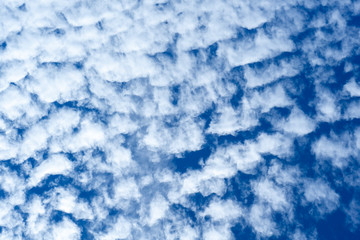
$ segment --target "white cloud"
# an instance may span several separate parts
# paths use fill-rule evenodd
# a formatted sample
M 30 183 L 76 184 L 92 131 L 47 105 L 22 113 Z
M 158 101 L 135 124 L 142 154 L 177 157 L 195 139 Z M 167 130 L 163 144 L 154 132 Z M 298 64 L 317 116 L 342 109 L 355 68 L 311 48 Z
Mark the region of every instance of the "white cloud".
M 258 138 L 257 142 L 253 144 L 257 145 L 256 146 L 256 150 L 261 153 L 270 153 L 277 156 L 281 157 L 285 157 L 291 155 L 292 153 L 292 146 L 293 142 L 292 138 L 278 133 L 271 135 L 262 133 Z
M 218 117 L 215 116 L 211 122 L 210 126 L 207 132 L 220 135 L 233 134 L 240 130 L 246 130 L 250 127 L 256 124 L 257 122 L 256 120 L 252 121 L 253 120 L 246 111 L 252 111 L 247 109 L 246 103 L 245 101 L 243 107 L 242 112 L 237 113 L 231 106 L 221 106 L 219 110 Z
M 17 225 L 21 224 L 21 220 L 22 220 L 18 213 L 17 213 L 14 211 L 13 210 L 14 206 L 4 201 L 3 200 L 0 204 L 0 206 L 2 210 L 0 214 L 0 224 L 6 228 L 10 228 L 11 229 L 17 227 Z
M 18 144 L 9 140 L 8 138 L 4 136 L 0 136 L 0 158 L 4 160 L 7 159 L 15 158 L 18 152 L 17 146 Z
M 149 1 L 34 1 L 28 2 L 3 0 L 0 4 L 0 163 L 9 167 L 0 167 L 1 226 L 0 239 L 80 239 L 82 230 L 73 219 L 89 221 L 82 227 L 97 239 L 199 239 L 234 239 L 231 228 L 238 223 L 247 225 L 260 239 L 283 235 L 297 239 L 316 238 L 316 230 L 306 229 L 292 212 L 299 200 L 292 189 L 303 189 L 302 204 L 310 206 L 321 214 L 329 213 L 340 206 L 340 196 L 323 180 L 304 179 L 292 143 L 310 145 L 316 158 L 315 179 L 322 174 L 323 161 L 329 161 L 337 168 L 354 167 L 343 179 L 336 179 L 336 184 L 359 187 L 357 169 L 349 163 L 359 158 L 360 132 L 351 128 L 337 136 L 332 134 L 313 140 L 311 132 L 318 126 L 335 126 L 341 118 L 347 124 L 359 116 L 357 109 L 359 92 L 357 66 L 352 60 L 359 42 L 354 27 L 345 22 L 359 13 L 359 4 L 348 1 L 288 1 L 280 3 L 272 0 L 252 1 L 167 1 L 163 0 Z M 210 157 L 199 161 L 200 169 L 175 172 L 172 159 L 203 148 L 211 149 Z M 53 174 L 61 174 L 71 179 L 75 187 L 58 186 L 57 180 L 43 194 L 29 191 Z M 333 66 L 341 67 L 345 60 L 345 73 L 353 76 L 342 89 L 328 89 L 336 80 Z M 309 107 L 315 107 L 315 119 L 308 117 L 296 99 L 306 85 L 314 89 L 314 97 L 301 96 Z M 241 194 L 254 193 L 254 202 L 245 200 L 251 206 L 244 206 L 230 194 L 235 186 L 232 181 L 239 181 Z M 354 200 L 347 209 L 348 219 L 356 224 L 358 205 Z M 273 108 L 292 109 L 288 118 L 273 117 Z M 55 210 L 73 215 L 54 222 L 52 216 Z M 276 214 L 280 214 L 291 227 L 277 225 Z M 261 119 L 270 120 L 270 132 L 260 127 Z M 321 6 L 324 11 L 309 18 L 306 13 Z M 291 77 L 306 75 L 299 83 Z M 292 84 L 300 84 L 299 88 L 288 89 Z M 87 199 L 78 196 L 90 193 Z M 172 204 L 183 206 L 175 210 Z M 240 174 L 252 179 L 241 179 Z
M 207 227 L 203 235 L 204 239 L 215 240 L 232 239 L 232 233 L 229 225 L 225 226 L 221 225 L 223 226 L 215 226 Z
M 26 221 L 26 235 L 27 235 L 34 238 L 41 238 L 42 234 L 48 231 L 48 218 L 45 216 L 46 212 L 46 208 L 44 204 L 40 198 L 39 197 L 35 197 L 28 201 L 23 209 L 29 214 L 29 216 Z
M 104 240 L 121 239 L 128 239 L 131 233 L 131 230 L 132 226 L 130 222 L 123 217 L 119 216 L 117 220 L 113 225 L 109 231 L 105 234 L 98 235 L 98 239 Z
M 233 43 L 225 43 L 220 45 L 220 51 L 222 55 L 228 59 L 230 66 L 235 67 L 235 66 L 244 65 L 264 60 L 265 59 L 273 57 L 283 52 L 290 52 L 295 48 L 293 43 L 284 32 L 275 32 L 270 35 L 272 36 L 267 35 L 264 31 L 258 30 L 257 34 L 254 37 L 254 39 L 245 39 L 239 42 Z
M 80 130 L 73 136 L 69 136 L 64 140 L 63 145 L 61 148 L 64 149 L 74 152 L 80 151 L 80 150 L 103 145 L 106 138 L 105 131 L 103 127 L 100 123 L 96 123 L 92 121 L 89 119 L 82 119 L 81 123 L 80 124 Z
M 127 134 L 132 133 L 138 129 L 139 127 L 136 123 L 135 121 L 131 120 L 129 116 L 127 115 L 123 115 L 117 114 L 113 116 L 110 121 L 110 125 L 111 131 L 113 135 L 120 134 Z
M 34 65 L 36 65 L 34 63 L 22 62 L 12 62 L 3 65 L 1 70 L 0 71 L 0 72 L 2 76 L 2 80 L 0 83 L 0 91 L 4 90 L 8 87 L 10 83 L 15 83 L 19 81 L 24 78 L 27 74 L 29 72 L 33 71 L 35 67 Z
M 289 208 L 290 204 L 286 193 L 283 189 L 277 186 L 272 182 L 266 179 L 263 180 L 258 182 L 253 182 L 253 186 L 255 194 L 257 195 L 260 200 L 267 202 L 271 205 L 272 209 L 276 211 L 283 211 Z
M 110 83 L 99 78 L 95 75 L 90 75 L 89 83 L 89 87 L 92 93 L 96 96 L 91 99 L 93 105 L 97 108 L 107 110 L 109 109 L 111 113 L 113 112 L 129 114 L 140 110 L 136 110 L 136 106 L 137 108 L 136 102 L 133 102 L 130 96 L 126 95 L 121 95 L 117 93 Z
M 287 167 L 285 168 L 280 162 L 276 161 L 272 161 L 270 166 L 268 170 L 268 176 L 270 176 L 274 179 L 277 184 L 282 185 L 290 185 L 294 186 L 298 184 L 301 179 L 301 170 L 297 167 Z
M 197 231 L 192 228 L 188 226 L 186 227 L 185 227 L 183 231 L 179 231 L 180 239 L 181 240 L 193 240 L 198 239 L 198 236 L 199 238 Z
M 81 201 L 79 202 L 77 202 L 76 205 L 73 210 L 73 215 L 76 219 L 80 219 L 93 220 L 94 218 L 94 214 L 92 209 L 89 205 L 88 203 Z
M 120 146 L 113 144 L 107 146 L 107 150 L 106 152 L 107 154 L 106 159 L 110 164 L 112 169 L 115 170 L 115 169 L 119 171 L 118 174 L 122 174 L 122 169 L 125 169 L 135 165 L 135 163 L 132 158 L 130 150 L 121 146 Z
M 131 203 L 129 202 L 134 200 L 139 201 L 141 197 L 140 191 L 139 187 L 133 178 L 129 178 L 131 179 L 122 179 L 117 182 L 113 188 L 113 192 L 111 196 L 112 197 L 107 197 L 105 198 L 105 202 L 108 206 L 113 207 L 124 209 L 127 209 Z
M 65 212 L 66 213 L 70 213 L 74 212 L 74 211 L 77 206 L 76 202 L 77 200 L 77 196 L 72 192 L 62 188 L 57 188 L 55 192 L 54 190 L 54 199 L 50 202 L 54 205 L 54 209 Z
M 298 229 L 297 228 L 295 232 L 292 236 L 292 239 L 295 240 L 306 240 L 308 239 L 306 235 L 307 234 L 305 234 Z
M 14 86 L 10 86 L 5 90 L 0 93 L 0 112 L 2 112 L 7 117 L 11 120 L 14 120 L 20 117 L 24 114 L 25 114 L 27 110 L 32 108 L 31 104 L 30 106 L 31 100 L 29 95 L 27 92 L 23 92 L 18 88 Z
M 275 224 L 271 218 L 271 210 L 265 206 L 261 204 L 255 204 L 251 206 L 251 207 L 248 220 L 258 235 L 262 236 L 263 237 L 269 237 L 278 233 Z
M 292 105 L 292 101 L 291 100 L 287 95 L 284 89 L 281 85 L 275 85 L 277 86 L 265 88 L 264 90 L 254 91 L 249 100 L 250 105 L 252 109 L 256 110 L 260 110 L 262 112 L 267 112 L 271 109 L 275 107 L 284 107 Z
M 204 216 L 210 216 L 213 221 L 231 221 L 235 220 L 241 216 L 243 215 L 242 211 L 238 204 L 231 200 L 224 201 L 218 200 L 213 200 L 209 205 L 204 211 L 201 215 Z
M 279 134 L 279 133 L 271 135 L 263 133 L 255 140 L 248 140 L 242 145 L 238 144 L 230 145 L 225 148 L 219 148 L 207 161 L 204 169 L 204 173 L 213 169 L 212 176 L 221 176 L 225 178 L 233 176 L 237 170 L 247 173 L 251 173 L 254 168 L 262 161 L 262 154 L 272 154 L 281 157 L 286 157 L 292 155 L 292 138 Z M 213 174 L 218 172 L 220 174 Z M 236 166 L 236 169 L 233 167 Z
M 349 120 L 353 119 L 360 118 L 359 108 L 360 104 L 360 102 L 359 100 L 355 100 L 355 101 L 350 102 L 346 107 L 344 114 L 343 114 L 345 119 L 349 119 Z
M 360 128 L 357 128 L 354 132 L 355 137 L 356 141 L 355 139 L 356 143 L 356 146 L 359 150 L 360 148 Z
M 59 155 L 54 155 L 50 156 L 50 158 L 45 160 L 38 165 L 31 173 L 31 177 L 28 184 L 29 187 L 33 187 L 40 183 L 44 178 L 50 175 L 59 174 L 67 174 L 73 169 L 73 165 L 71 161 L 66 158 L 65 156 L 58 154 Z
M 80 239 L 81 233 L 80 234 L 80 229 L 77 225 L 67 218 L 64 219 L 64 220 L 54 226 L 53 225 L 52 231 L 51 238 L 55 240 L 72 239 L 76 240 L 79 239 Z
M 348 208 L 345 209 L 345 212 L 347 216 L 347 222 L 350 227 L 353 231 L 357 229 L 360 224 L 360 205 L 358 201 L 354 198 L 350 203 Z
M 332 133 L 329 137 L 321 136 L 319 140 L 318 140 L 312 145 L 312 149 L 316 156 L 319 160 L 323 159 L 331 161 L 334 167 L 341 168 L 346 167 L 349 162 L 352 155 L 357 156 L 359 151 L 355 148 L 354 144 L 354 140 L 350 134 L 345 133 L 341 136 L 337 136 Z
M 239 110 L 235 110 L 232 106 L 224 104 L 219 104 L 218 108 L 217 113 L 213 118 L 211 122 L 210 126 L 207 132 L 220 135 L 233 134 L 233 135 L 238 131 L 244 131 L 258 124 L 258 112 L 267 112 L 275 107 L 284 107 L 292 105 L 292 101 L 290 99 L 286 94 L 283 87 L 280 85 L 275 85 L 277 86 L 265 88 L 264 90 L 255 90 L 248 93 L 249 97 L 243 97 L 239 102 L 241 106 Z M 295 120 L 293 123 L 290 124 L 295 124 Z M 307 121 L 306 123 L 310 125 Z M 302 120 L 306 121 L 307 119 Z
M 86 97 L 85 93 L 78 90 L 84 85 L 84 77 L 82 73 L 78 71 L 75 68 L 67 67 L 60 68 L 48 66 L 50 67 L 42 67 L 33 72 L 31 81 L 27 81 L 27 89 L 29 92 L 37 94 L 41 100 L 48 103 L 56 101 L 63 102 L 74 100 L 80 100 Z
M 132 79 L 137 78 L 144 77 L 148 77 L 152 75 L 157 70 L 156 66 L 150 58 L 136 53 L 130 53 L 123 56 L 112 56 L 102 52 L 92 54 L 91 58 L 87 61 L 86 68 L 94 68 L 101 78 L 105 80 L 119 82 L 127 82 Z
M 337 104 L 336 99 L 337 101 L 336 96 L 333 95 L 333 94 L 326 90 L 319 89 L 318 92 L 318 100 L 316 106 L 318 111 L 317 112 L 318 117 L 317 115 L 318 120 L 323 121 L 329 121 L 329 122 L 338 120 L 340 117 L 340 110 Z
M 166 126 L 157 124 L 154 120 L 149 127 L 146 134 L 143 139 L 143 143 L 147 146 L 152 150 L 160 150 L 171 153 L 181 153 L 185 151 L 192 151 L 199 150 L 204 141 L 204 137 L 202 133 L 202 129 L 200 128 L 202 124 L 196 123 L 192 120 L 188 120 L 184 119 L 179 123 L 179 127 L 167 128 Z
M 46 149 L 47 145 L 48 135 L 46 131 L 43 126 L 39 125 L 35 125 L 27 131 L 24 135 L 24 139 L 21 145 L 19 153 L 20 160 L 24 160 L 27 158 L 35 155 L 36 151 L 38 151 Z
M 49 119 L 46 122 L 46 129 L 51 136 L 60 136 L 67 133 L 71 133 L 74 127 L 75 127 L 79 124 L 80 118 L 80 113 L 77 111 L 70 109 L 63 108 L 50 115 Z
M 282 77 L 290 77 L 294 76 L 300 72 L 301 68 L 300 62 L 293 60 L 288 61 L 286 58 L 286 60 L 282 60 L 279 64 L 275 63 L 268 64 L 261 68 L 252 68 L 249 66 L 245 66 L 245 70 L 244 75 L 247 81 L 247 87 L 252 88 L 264 85 L 272 82 L 277 80 Z
M 328 184 L 320 180 L 315 180 L 317 181 L 310 181 L 306 182 L 305 186 L 305 190 L 304 194 L 306 201 L 313 203 L 314 203 L 317 208 L 320 212 L 321 214 L 328 213 L 329 213 L 336 209 L 339 205 L 339 195 L 332 189 L 328 186 Z
M 5 202 L 12 206 L 24 204 L 25 200 L 25 187 L 24 180 L 20 177 L 14 172 L 9 169 L 5 168 L 1 168 L 0 173 L 1 171 L 0 177 L 1 187 L 9 196 L 7 197 Z
M 294 108 L 291 112 L 290 116 L 285 120 L 281 121 L 277 121 L 276 125 L 277 125 L 278 128 L 282 129 L 286 132 L 293 133 L 299 135 L 305 135 L 315 130 L 316 124 L 314 120 L 304 114 L 304 112 L 297 108 Z
M 234 168 L 230 168 L 229 166 L 222 167 L 221 169 L 216 169 L 216 165 L 207 168 L 204 172 L 200 172 L 196 171 L 192 172 L 182 180 L 181 185 L 180 192 L 176 188 L 176 193 L 172 192 L 169 194 L 172 202 L 178 202 L 181 196 L 188 195 L 194 193 L 200 192 L 202 195 L 207 196 L 214 193 L 220 196 L 224 194 L 226 187 L 223 178 L 230 177 L 235 174 Z
M 157 223 L 160 219 L 164 218 L 167 211 L 169 207 L 169 204 L 163 196 L 157 195 L 152 200 L 149 207 L 149 215 L 147 221 L 150 227 L 151 226 Z

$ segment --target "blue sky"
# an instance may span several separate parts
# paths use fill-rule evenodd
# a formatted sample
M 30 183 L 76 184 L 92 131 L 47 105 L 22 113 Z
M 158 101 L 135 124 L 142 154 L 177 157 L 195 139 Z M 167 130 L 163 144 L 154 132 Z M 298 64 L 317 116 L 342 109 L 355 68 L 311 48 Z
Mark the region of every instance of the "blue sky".
M 360 239 L 360 82 L 359 78 L 360 56 L 360 1 L 302 0 L 275 1 L 225 0 L 208 1 L 124 0 L 35 1 L 2 0 L 0 7 L 0 239 L 112 240 L 119 239 L 229 240 L 240 239 Z

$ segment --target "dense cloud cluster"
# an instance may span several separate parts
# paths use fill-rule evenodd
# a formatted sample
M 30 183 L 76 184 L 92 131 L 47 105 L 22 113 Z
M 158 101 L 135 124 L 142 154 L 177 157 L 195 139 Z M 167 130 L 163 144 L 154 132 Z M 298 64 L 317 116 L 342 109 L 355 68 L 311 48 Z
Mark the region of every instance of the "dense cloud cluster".
M 0 239 L 108 239 L 208 239 L 354 239 L 360 232 L 360 2 L 348 0 L 290 0 L 286 1 L 264 0 L 170 0 L 109 0 L 43 1 L 1 0 L 0 8 Z

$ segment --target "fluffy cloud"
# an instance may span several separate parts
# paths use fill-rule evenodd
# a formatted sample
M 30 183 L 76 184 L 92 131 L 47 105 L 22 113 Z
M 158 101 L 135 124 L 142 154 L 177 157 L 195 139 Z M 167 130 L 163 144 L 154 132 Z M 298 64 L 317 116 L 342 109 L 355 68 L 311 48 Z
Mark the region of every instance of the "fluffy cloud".
M 333 212 L 345 212 L 350 235 L 358 231 L 359 151 L 360 145 L 359 116 L 359 31 L 358 18 L 360 6 L 356 1 L 315 1 L 309 0 L 278 2 L 272 0 L 250 1 L 165 1 L 112 1 L 5 1 L 0 2 L 0 205 L 0 239 L 203 239 L 274 238 L 310 239 L 327 238 L 317 221 L 327 222 Z

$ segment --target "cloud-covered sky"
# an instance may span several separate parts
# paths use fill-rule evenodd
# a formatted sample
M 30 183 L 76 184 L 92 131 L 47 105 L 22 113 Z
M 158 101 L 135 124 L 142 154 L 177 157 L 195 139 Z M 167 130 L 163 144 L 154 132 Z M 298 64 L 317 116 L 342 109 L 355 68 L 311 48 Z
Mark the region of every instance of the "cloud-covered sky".
M 63 240 L 172 239 L 181 240 L 290 239 L 294 240 L 317 239 L 360 239 L 360 2 L 349 0 L 258 0 L 109 0 L 43 1 L 1 0 L 0 7 L 0 239 Z

